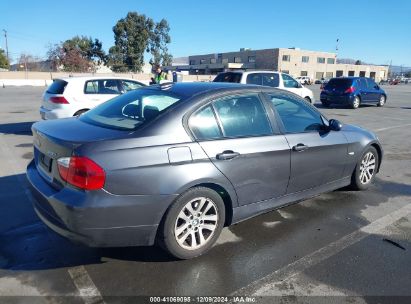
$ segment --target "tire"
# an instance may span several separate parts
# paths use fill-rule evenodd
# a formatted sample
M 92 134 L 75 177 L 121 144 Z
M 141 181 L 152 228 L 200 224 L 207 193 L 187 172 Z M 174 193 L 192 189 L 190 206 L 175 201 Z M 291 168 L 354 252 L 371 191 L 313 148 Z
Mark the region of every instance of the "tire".
M 351 105 L 352 109 L 358 109 L 361 103 L 360 97 L 356 96 L 355 96 L 353 101 Z
M 78 116 L 88 111 L 88 109 L 82 109 L 84 110 L 80 110 L 76 112 L 73 116 Z
M 379 107 L 383 107 L 385 105 L 386 99 L 385 95 L 381 95 L 379 101 L 377 105 Z
M 352 176 L 351 181 L 351 185 L 350 185 L 353 190 L 363 190 L 367 189 L 374 179 L 376 173 L 378 169 L 379 160 L 379 156 L 377 150 L 373 147 L 368 147 L 363 153 L 357 164 Z
M 311 99 L 311 98 L 307 96 L 307 97 L 304 98 L 305 101 L 310 104 L 314 104 L 314 103 Z
M 220 195 L 211 189 L 203 187 L 195 187 L 180 195 L 174 202 L 167 212 L 159 228 L 158 241 L 159 245 L 171 255 L 179 259 L 190 259 L 202 255 L 211 248 L 218 238 L 224 226 L 225 218 L 225 205 Z

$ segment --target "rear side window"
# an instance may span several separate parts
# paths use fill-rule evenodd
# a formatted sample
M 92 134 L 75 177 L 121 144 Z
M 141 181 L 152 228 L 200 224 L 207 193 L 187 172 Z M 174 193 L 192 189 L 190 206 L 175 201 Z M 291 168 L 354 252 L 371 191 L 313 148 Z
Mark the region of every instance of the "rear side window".
M 58 80 L 54 80 L 52 84 L 48 87 L 47 92 L 47 93 L 54 94 L 63 94 L 66 87 L 68 83 L 69 82 L 65 82 L 67 81 L 56 79 Z
M 221 133 L 219 128 L 211 106 L 207 106 L 193 115 L 191 117 L 189 122 L 190 128 L 194 135 L 198 140 L 215 139 L 221 137 Z
M 215 101 L 214 106 L 217 114 L 221 122 L 222 130 L 225 137 L 244 137 L 268 135 L 272 134 L 272 130 L 268 118 L 267 114 L 261 101 L 258 96 L 258 95 L 252 95 L 230 96 Z
M 252 73 L 247 76 L 246 83 L 249 84 L 258 85 L 262 85 L 262 75 L 258 73 Z
M 84 91 L 85 94 L 120 94 L 119 85 L 118 80 L 114 79 L 109 79 L 107 80 L 96 80 L 86 81 Z
M 241 73 L 233 73 L 230 72 L 226 73 L 221 73 L 212 81 L 215 82 L 225 82 L 236 83 L 240 83 L 242 75 Z

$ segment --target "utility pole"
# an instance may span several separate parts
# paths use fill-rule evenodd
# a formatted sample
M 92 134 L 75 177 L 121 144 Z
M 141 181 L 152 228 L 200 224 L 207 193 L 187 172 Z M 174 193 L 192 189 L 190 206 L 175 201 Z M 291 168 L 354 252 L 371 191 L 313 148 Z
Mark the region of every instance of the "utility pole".
M 3 30 L 5 38 L 6 46 L 6 54 L 8 62 L 10 63 L 9 55 L 8 46 L 7 32 L 4 28 Z

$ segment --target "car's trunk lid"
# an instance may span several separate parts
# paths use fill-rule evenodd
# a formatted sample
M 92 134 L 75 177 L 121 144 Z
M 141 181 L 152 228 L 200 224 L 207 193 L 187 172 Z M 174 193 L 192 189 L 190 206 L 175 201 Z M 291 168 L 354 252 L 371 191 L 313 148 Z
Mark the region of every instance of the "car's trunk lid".
M 104 128 L 85 123 L 76 118 L 62 119 L 38 122 L 33 124 L 32 128 L 34 147 L 34 158 L 37 170 L 46 181 L 55 188 L 60 189 L 66 184 L 61 178 L 58 170 L 57 161 L 59 158 L 72 156 L 75 152 L 77 148 L 84 144 L 88 144 L 99 141 L 123 137 L 128 135 L 131 131 L 125 131 L 109 129 Z

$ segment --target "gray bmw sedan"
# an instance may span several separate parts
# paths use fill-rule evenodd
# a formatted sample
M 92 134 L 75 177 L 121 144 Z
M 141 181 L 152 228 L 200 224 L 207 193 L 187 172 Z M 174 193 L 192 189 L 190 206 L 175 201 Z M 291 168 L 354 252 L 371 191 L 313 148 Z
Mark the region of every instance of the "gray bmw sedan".
M 317 109 L 294 94 L 267 87 L 222 83 L 175 83 L 142 88 L 117 97 L 77 117 L 35 123 L 32 127 L 34 142 L 34 159 L 27 167 L 27 176 L 36 199 L 34 207 L 39 217 L 52 229 L 63 236 L 90 246 L 107 247 L 150 245 L 159 244 L 172 255 L 181 259 L 193 258 L 208 251 L 218 238 L 223 227 L 312 196 L 349 185 L 356 190 L 366 189 L 373 180 L 380 167 L 383 153 L 378 139 L 372 132 L 325 117 Z

